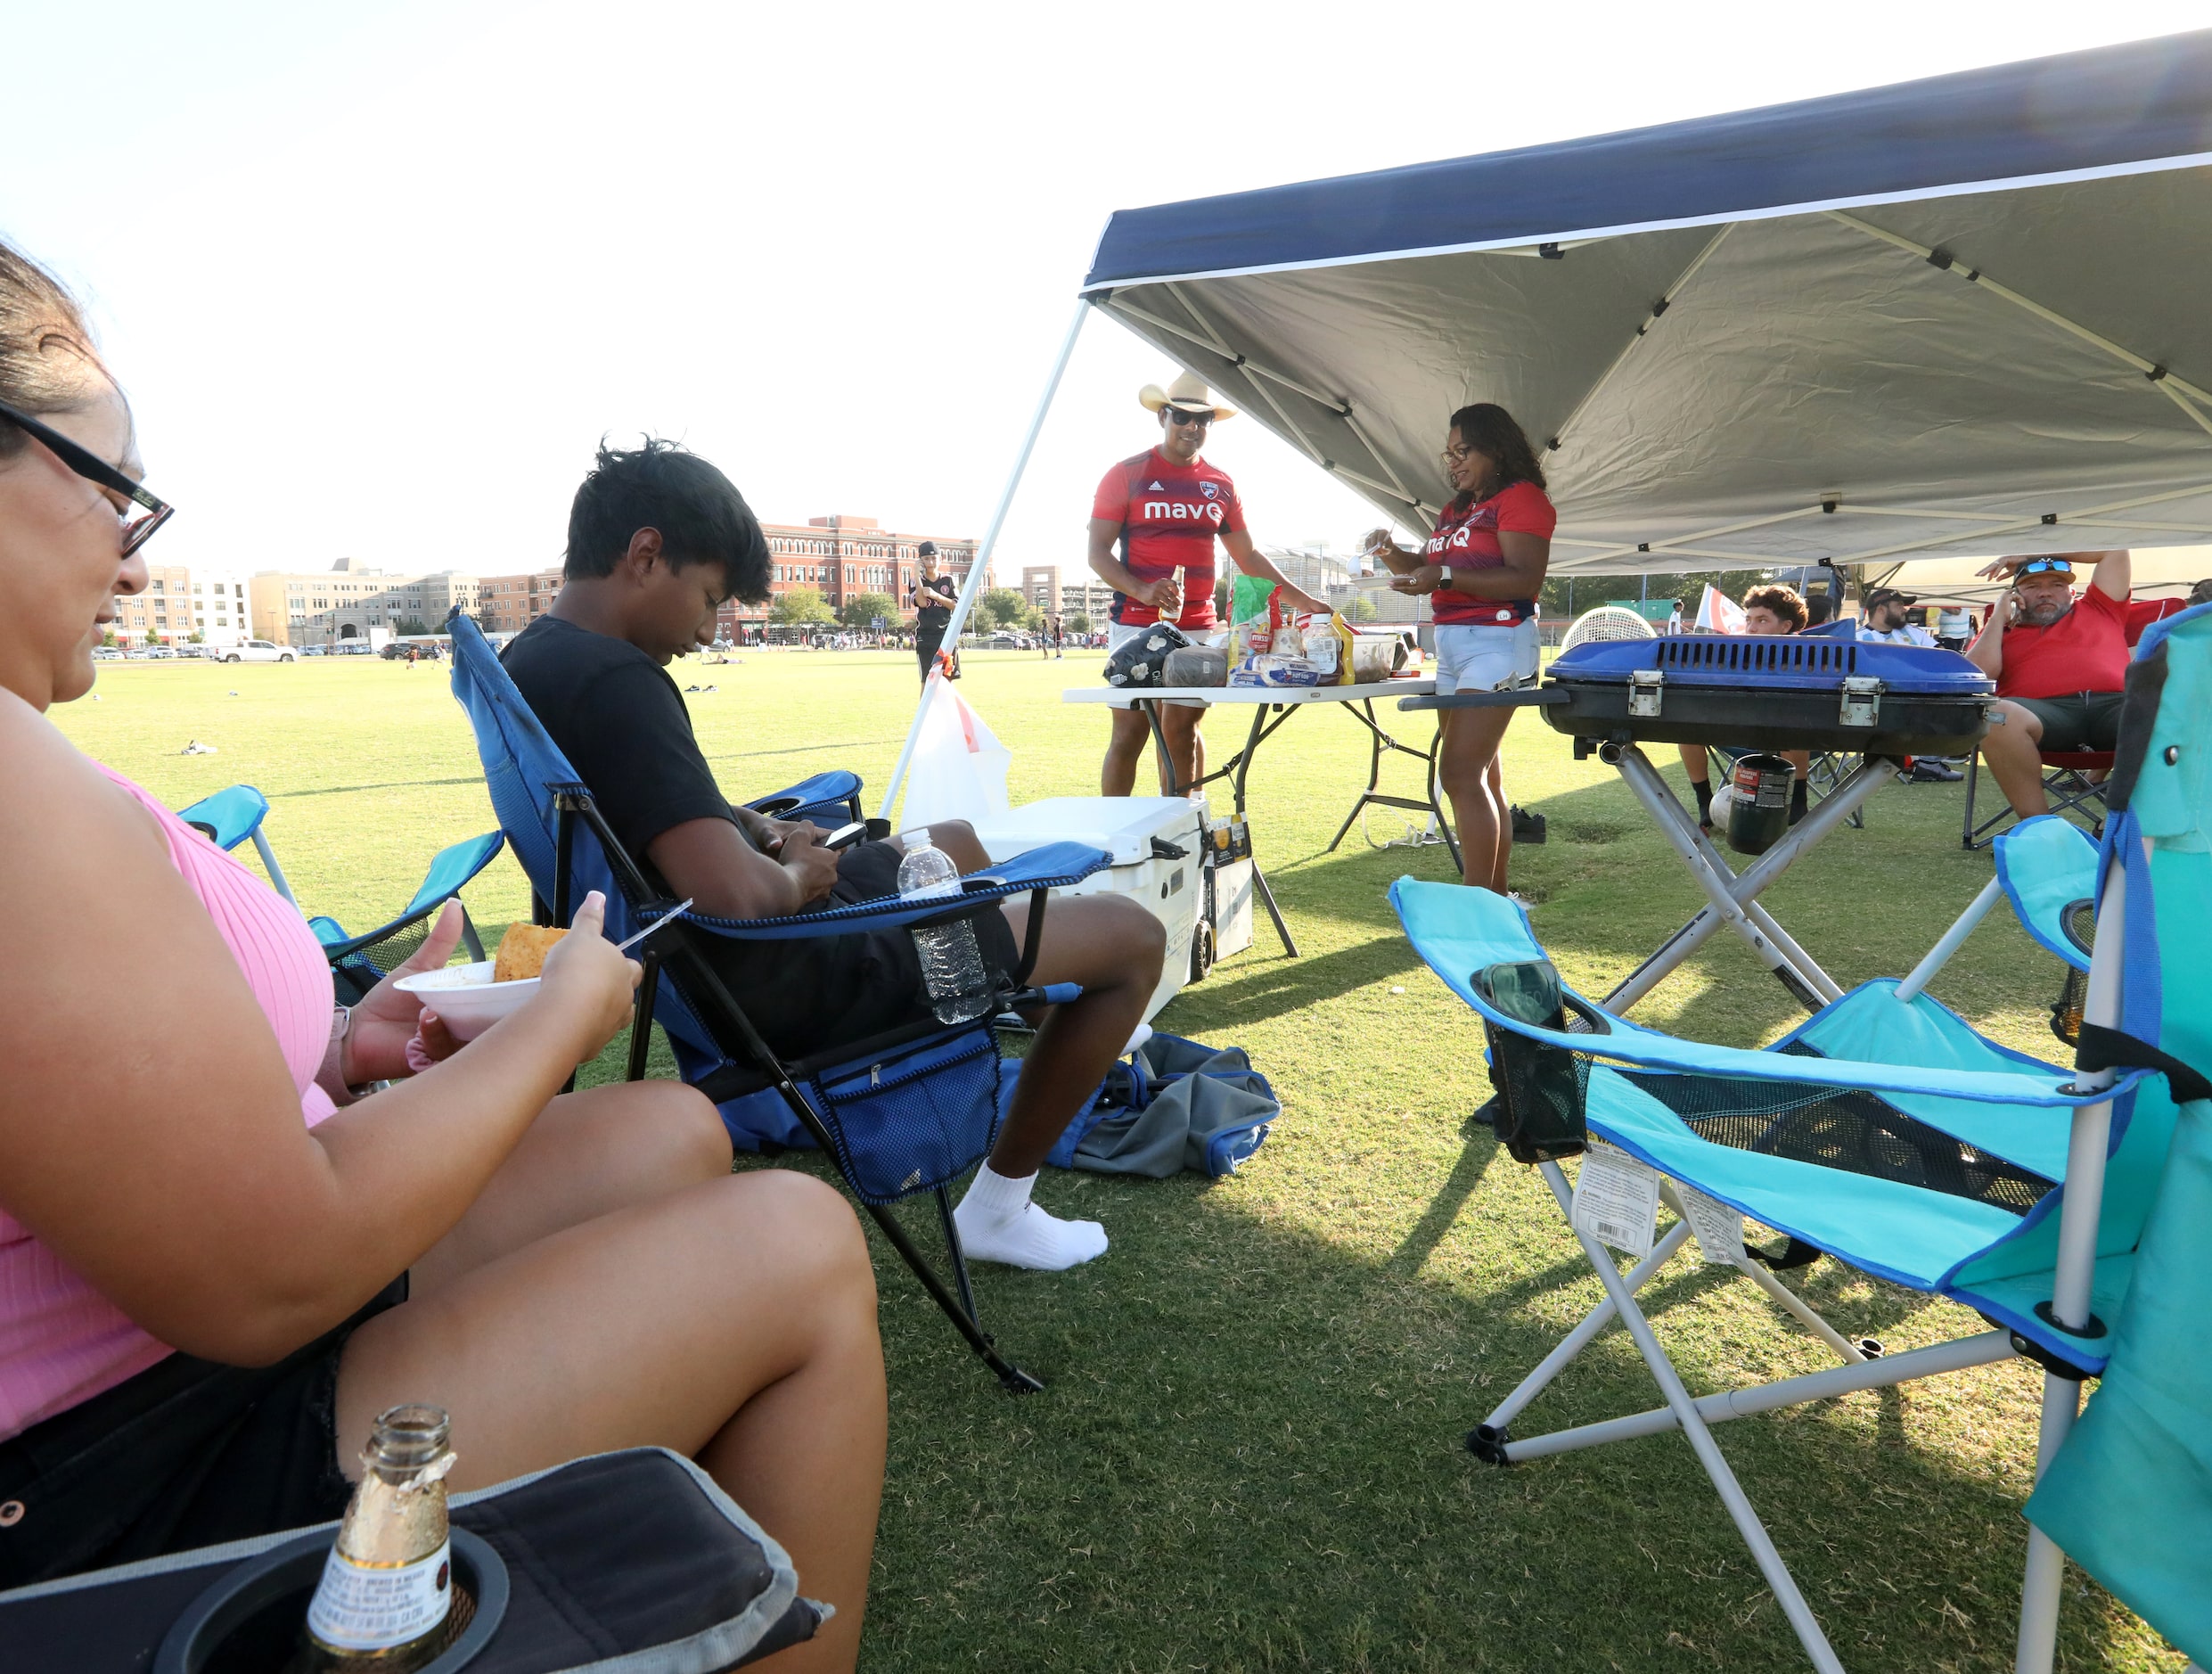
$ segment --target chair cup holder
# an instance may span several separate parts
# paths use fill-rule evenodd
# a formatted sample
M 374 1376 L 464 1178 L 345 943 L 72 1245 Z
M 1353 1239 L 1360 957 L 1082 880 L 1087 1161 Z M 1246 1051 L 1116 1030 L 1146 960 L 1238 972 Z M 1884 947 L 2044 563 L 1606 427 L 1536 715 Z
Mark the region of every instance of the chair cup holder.
M 299 1647 L 306 1614 L 335 1537 L 334 1530 L 304 1536 L 233 1566 L 205 1588 L 172 1626 L 158 1650 L 152 1674 L 282 1674 Z M 457 1674 L 487 1645 L 504 1621 L 511 1593 L 506 1566 L 497 1553 L 479 1537 L 456 1526 L 451 1530 L 456 1613 L 469 1602 L 474 1612 L 453 1640 L 417 1674 Z

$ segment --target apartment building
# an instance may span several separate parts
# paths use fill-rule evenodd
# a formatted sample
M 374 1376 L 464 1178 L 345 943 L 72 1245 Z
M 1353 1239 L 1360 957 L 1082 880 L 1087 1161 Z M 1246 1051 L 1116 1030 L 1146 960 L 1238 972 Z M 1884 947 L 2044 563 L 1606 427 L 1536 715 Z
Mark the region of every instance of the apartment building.
M 487 633 L 519 633 L 549 609 L 561 590 L 564 575 L 559 566 L 534 572 L 486 577 L 479 581 L 477 615 L 479 626 Z
M 1094 630 L 1102 630 L 1110 619 L 1115 592 L 1086 569 L 1079 579 L 1069 581 L 1057 566 L 1025 566 L 1021 571 L 1021 595 L 1033 609 L 1048 615 L 1057 613 L 1064 620 L 1080 615 L 1087 619 Z
M 327 571 L 258 573 L 248 582 L 252 637 L 301 647 L 367 638 L 372 628 L 393 634 L 417 631 L 435 632 L 455 606 L 474 612 L 478 606 L 479 579 L 449 571 L 426 575 L 389 575 L 356 559 L 340 559 Z
M 146 589 L 135 595 L 116 595 L 113 601 L 114 620 L 111 628 L 119 644 L 127 647 L 186 644 L 195 630 L 192 604 L 192 576 L 188 566 L 149 564 Z

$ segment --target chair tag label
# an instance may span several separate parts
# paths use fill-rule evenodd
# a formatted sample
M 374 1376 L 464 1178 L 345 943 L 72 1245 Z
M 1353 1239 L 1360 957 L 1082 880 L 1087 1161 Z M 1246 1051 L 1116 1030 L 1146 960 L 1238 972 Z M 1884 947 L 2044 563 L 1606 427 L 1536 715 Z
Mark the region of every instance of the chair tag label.
M 1743 1218 L 1737 1210 L 1679 1181 L 1675 1182 L 1675 1191 L 1706 1264 L 1732 1266 L 1740 1265 L 1743 1243 Z
M 1571 1223 L 1576 1229 L 1638 1260 L 1650 1254 L 1655 1240 L 1660 1183 L 1659 1172 L 1613 1147 L 1593 1141 L 1583 1156 L 1573 1196 Z

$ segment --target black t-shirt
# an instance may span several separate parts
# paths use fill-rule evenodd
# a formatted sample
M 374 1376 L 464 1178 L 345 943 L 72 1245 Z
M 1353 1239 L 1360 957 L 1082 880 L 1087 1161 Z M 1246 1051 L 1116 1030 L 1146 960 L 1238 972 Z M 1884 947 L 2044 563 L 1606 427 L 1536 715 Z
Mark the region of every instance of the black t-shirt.
M 662 833 L 688 821 L 715 816 L 736 823 L 731 807 L 697 744 L 684 698 L 668 673 L 636 646 L 547 615 L 531 623 L 502 652 L 502 664 L 523 697 L 592 793 L 619 841 L 642 865 L 647 846 Z
M 949 575 L 941 575 L 933 580 L 925 579 L 919 582 L 918 587 L 922 597 L 927 600 L 933 595 L 943 597 L 943 604 L 924 603 L 918 609 L 917 624 L 920 628 L 943 630 L 949 623 L 950 609 L 957 595 L 957 588 Z

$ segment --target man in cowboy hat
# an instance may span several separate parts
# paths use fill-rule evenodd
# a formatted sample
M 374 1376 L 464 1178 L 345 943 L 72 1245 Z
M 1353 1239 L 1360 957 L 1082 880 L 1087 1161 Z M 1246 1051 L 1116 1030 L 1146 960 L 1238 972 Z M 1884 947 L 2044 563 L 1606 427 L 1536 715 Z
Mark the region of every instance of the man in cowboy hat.
M 1199 455 L 1210 425 L 1234 415 L 1234 409 L 1215 401 L 1202 380 L 1185 372 L 1165 390 L 1148 384 L 1137 395 L 1141 405 L 1156 414 L 1163 434 L 1158 445 L 1110 468 L 1098 486 L 1089 526 L 1088 565 L 1116 594 L 1107 642 L 1110 652 L 1157 621 L 1171 621 L 1196 642 L 1215 637 L 1215 543 L 1217 538 L 1241 571 L 1274 581 L 1287 601 L 1301 611 L 1326 612 L 1328 605 L 1294 587 L 1253 544 L 1231 478 Z M 1102 794 L 1128 796 L 1151 728 L 1140 710 L 1111 710 L 1112 729 L 1102 774 Z M 1176 787 L 1188 792 L 1204 773 L 1199 709 L 1169 703 L 1160 718 Z M 1167 762 L 1161 765 L 1162 791 L 1170 784 Z
M 2129 651 L 2126 635 L 2132 578 L 2129 551 L 2003 557 L 1979 572 L 1985 577 L 2008 577 L 2012 583 L 1965 654 L 1997 685 L 1995 721 L 1981 745 L 1982 755 L 2019 818 L 2048 813 L 2039 752 L 2109 751 L 2114 750 Z M 2073 588 L 2077 563 L 2091 565 L 2090 585 L 2077 595 Z

